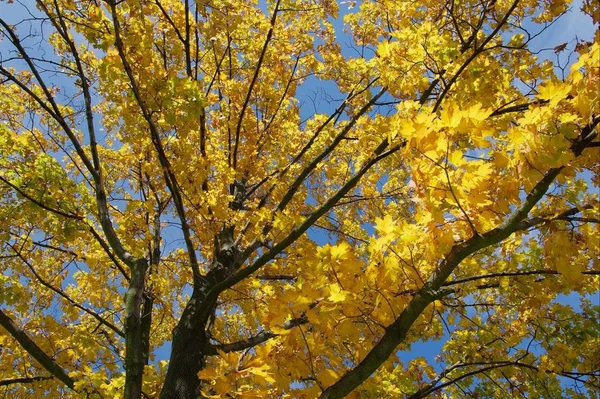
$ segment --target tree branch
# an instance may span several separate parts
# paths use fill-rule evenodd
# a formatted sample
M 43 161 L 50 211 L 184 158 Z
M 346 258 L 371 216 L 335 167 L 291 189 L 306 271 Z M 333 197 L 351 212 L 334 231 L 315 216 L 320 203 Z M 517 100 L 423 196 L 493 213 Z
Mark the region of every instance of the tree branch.
M 212 345 L 206 352 L 207 355 L 216 355 L 220 351 L 227 353 L 240 351 L 251 348 L 267 341 L 272 338 L 279 336 L 279 334 L 269 331 L 262 331 L 257 334 L 247 339 L 227 344 Z M 308 319 L 305 315 L 301 317 L 289 320 L 290 321 L 285 322 L 282 328 L 285 330 L 289 330 L 300 325 L 308 323 Z
M 0 386 L 8 386 L 14 384 L 19 384 L 32 383 L 47 380 L 53 379 L 55 377 L 51 376 L 36 376 L 32 377 L 25 377 L 0 380 Z
M 447 287 L 466 283 L 471 281 L 475 281 L 485 279 L 504 277 L 516 277 L 520 276 L 543 275 L 560 275 L 561 273 L 555 270 L 543 269 L 539 269 L 535 270 L 520 271 L 510 272 L 503 272 L 484 274 L 446 282 L 442 286 Z M 582 274 L 591 276 L 600 275 L 600 271 L 590 270 L 592 271 L 583 271 Z
M 277 211 L 282 211 L 292 199 L 297 191 L 311 172 L 315 169 L 320 162 L 332 152 L 356 123 L 360 117 L 364 115 L 379 98 L 384 95 L 388 88 L 384 87 L 368 102 L 359 110 L 342 130 L 337 134 L 332 143 L 323 149 L 323 151 L 310 162 L 297 177 L 288 190 L 277 207 Z
M 68 387 L 74 390 L 75 382 L 72 378 L 68 376 L 68 373 L 51 358 L 21 329 L 0 309 L 0 323 L 17 342 L 36 360 L 49 372 L 55 377 L 64 383 Z
M 233 152 L 233 169 L 235 170 L 237 166 L 237 155 L 241 130 L 244 116 L 250 100 L 254 86 L 258 78 L 259 73 L 271 39 L 272 38 L 281 0 L 277 0 L 273 13 L 270 20 L 270 26 L 262 49 L 256 67 L 240 112 L 239 120 L 236 126 L 234 147 Z
M 13 184 L 8 180 L 1 176 L 0 175 L 0 180 L 5 184 L 14 190 L 19 194 L 24 197 L 29 201 L 41 208 L 47 211 L 66 218 L 70 219 L 79 220 L 83 220 L 82 216 L 70 214 L 57 209 L 51 207 L 42 203 L 42 202 L 35 199 L 31 196 L 26 193 L 20 188 Z
M 69 138 L 75 149 L 79 157 L 93 177 L 96 178 L 96 172 L 91 162 L 85 153 L 81 144 L 74 133 L 66 122 L 55 100 L 40 74 L 38 70 L 21 43 L 17 35 L 11 27 L 0 17 L 0 25 L 6 30 L 8 39 L 19 52 L 23 59 L 27 64 L 37 81 L 50 105 L 44 101 L 22 82 L 18 79 L 2 66 L 0 66 L 0 73 L 16 84 L 46 111 L 63 129 Z
M 525 111 L 531 107 L 531 105 L 540 105 L 544 104 L 549 103 L 549 100 L 535 100 L 530 103 L 519 104 L 512 106 L 502 106 L 497 109 L 490 114 L 489 117 L 497 116 L 509 113 Z
M 337 192 L 305 219 L 301 225 L 295 228 L 283 239 L 264 254 L 257 259 L 250 265 L 240 270 L 223 281 L 212 287 L 207 296 L 214 299 L 224 290 L 232 286 L 250 275 L 273 259 L 290 245 L 293 243 L 321 217 L 327 212 L 357 184 L 365 173 L 381 160 L 396 152 L 406 144 L 404 143 L 399 144 L 385 151 L 388 146 L 388 142 L 386 138 L 375 150 L 373 155 L 369 161 L 362 166 L 360 170 L 345 183 Z
M 428 305 L 441 296 L 440 289 L 457 266 L 467 257 L 479 250 L 496 244 L 507 238 L 518 229 L 519 224 L 544 195 L 563 167 L 549 169 L 526 197 L 522 204 L 499 226 L 483 234 L 476 235 L 461 243 L 455 244 L 421 289 L 418 290 L 410 302 L 392 324 L 388 326 L 383 336 L 362 361 L 355 367 L 347 372 L 334 384 L 321 393 L 320 399 L 343 398 L 359 386 L 389 358 L 396 348 L 405 338 L 409 330 Z M 580 155 L 587 143 L 595 138 L 597 134 L 593 130 L 598 121 L 596 117 L 591 124 L 582 129 L 580 136 L 571 147 L 576 156 Z
M 133 94 L 146 122 L 147 122 L 150 132 L 151 140 L 157 152 L 158 158 L 162 168 L 165 181 L 173 199 L 180 222 L 193 274 L 194 287 L 199 288 L 203 285 L 204 281 L 200 272 L 199 264 L 191 238 L 190 230 L 185 213 L 185 209 L 177 181 L 171 170 L 169 161 L 164 151 L 157 126 L 152 119 L 152 113 L 147 108 L 145 103 L 137 81 L 125 53 L 125 49 L 120 32 L 120 22 L 118 21 L 117 4 L 114 0 L 108 0 L 112 18 L 115 35 L 115 45 L 132 89 Z
M 10 41 L 17 49 L 35 77 L 45 96 L 48 103 L 43 100 L 39 96 L 2 66 L 0 66 L 0 73 L 16 84 L 23 91 L 28 95 L 58 123 L 66 134 L 74 147 L 76 152 L 96 183 L 96 191 L 98 202 L 98 213 L 100 223 L 108 241 L 118 257 L 130 267 L 136 260 L 123 246 L 118 238 L 112 225 L 106 204 L 106 197 L 104 193 L 102 180 L 97 169 L 98 164 L 97 153 L 93 165 L 85 153 L 81 144 L 62 114 L 55 100 L 38 70 L 19 40 L 17 35 L 5 21 L 0 18 L 0 24 L 7 31 Z M 89 129 L 91 125 L 90 137 L 94 145 L 95 140 L 91 110 L 91 98 L 81 62 L 77 62 L 82 85 L 88 91 L 84 93 L 86 104 L 86 113 Z M 61 29 L 65 26 L 56 23 L 55 18 L 51 16 L 46 7 L 42 4 L 42 8 L 53 23 L 62 38 L 69 35 Z M 79 59 L 75 45 L 71 42 L 75 50 L 73 57 L 77 60 Z M 94 146 L 92 146 L 92 154 L 94 154 Z
M 522 363 L 519 358 L 515 360 L 506 360 L 483 362 L 476 362 L 458 363 L 446 369 L 441 373 L 429 384 L 407 398 L 408 399 L 418 399 L 427 397 L 433 393 L 458 382 L 464 379 L 475 375 L 484 373 L 490 370 L 508 367 L 515 367 L 529 369 L 538 372 L 541 370 L 532 364 Z M 569 372 L 564 370 L 554 374 L 593 386 L 598 389 L 598 386 L 578 377 L 580 376 L 595 376 L 594 372 L 589 373 Z M 449 379 L 442 384 L 437 385 L 441 380 L 446 378 L 453 370 L 471 366 L 484 366 Z
M 544 217 L 545 216 L 536 217 L 520 222 L 517 226 L 517 230 L 526 230 L 532 227 L 538 226 L 538 225 L 556 220 L 565 220 L 569 221 L 574 219 L 573 216 L 585 210 L 591 209 L 594 207 L 590 204 L 587 204 L 580 207 L 574 207 L 567 210 L 558 215 L 554 216 Z M 585 222 L 593 222 L 597 223 L 597 219 L 587 218 L 578 218 Z
M 121 337 L 125 337 L 125 334 L 117 327 L 94 311 L 83 306 L 75 301 L 69 296 L 61 290 L 55 287 L 48 282 L 37 272 L 33 266 L 14 245 L 8 243 L 14 252 L 28 268 L 41 285 L 49 289 L 64 299 L 73 306 L 87 313 L 93 317 L 99 322 L 107 327 L 116 333 Z
M 433 108 L 433 112 L 437 111 L 448 92 L 453 85 L 457 80 L 461 74 L 475 58 L 485 50 L 485 47 L 499 31 L 506 22 L 518 4 L 520 0 L 515 0 L 509 9 L 493 31 L 485 38 L 480 46 L 474 50 L 473 54 L 462 64 L 444 88 L 437 100 Z M 473 36 L 469 41 L 476 37 L 476 30 Z
M 511 362 L 498 362 L 494 364 L 471 371 L 451 379 L 441 385 L 437 385 L 439 381 L 447 377 L 449 373 L 460 367 L 465 367 L 473 365 L 472 363 L 460 363 L 452 366 L 444 371 L 439 375 L 429 384 L 407 398 L 408 399 L 418 399 L 426 397 L 435 392 L 471 376 L 486 372 L 497 368 L 509 366 Z

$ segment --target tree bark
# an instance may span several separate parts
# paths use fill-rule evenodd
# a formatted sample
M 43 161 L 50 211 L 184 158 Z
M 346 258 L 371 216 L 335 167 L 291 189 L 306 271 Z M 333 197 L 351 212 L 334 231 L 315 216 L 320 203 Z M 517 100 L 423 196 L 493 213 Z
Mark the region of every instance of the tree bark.
M 196 399 L 200 394 L 200 388 L 201 382 L 197 375 L 200 370 L 204 367 L 209 343 L 205 328 L 208 319 L 215 306 L 215 302 L 209 303 L 205 300 L 205 290 L 197 289 L 192 295 L 186 307 L 178 324 L 173 332 L 173 336 L 170 360 L 164 384 L 160 394 L 160 399 Z
M 130 285 L 125 298 L 126 305 L 125 314 L 125 340 L 126 344 L 125 367 L 127 376 L 124 389 L 124 399 L 139 399 L 142 395 L 143 372 L 146 358 L 143 354 L 148 351 L 144 344 L 142 321 L 142 300 L 144 291 L 145 279 L 147 264 L 146 260 L 142 259 L 135 262 L 131 268 L 131 276 Z
M 206 357 L 214 353 L 214 348 L 210 345 L 207 329 L 209 318 L 214 314 L 218 295 L 209 296 L 210 289 L 218 283 L 227 279 L 242 262 L 240 253 L 236 247 L 233 238 L 233 228 L 225 228 L 218 234 L 213 263 L 210 271 L 203 277 L 201 283 L 195 283 L 193 292 L 176 327 L 173 331 L 171 354 L 165 382 L 161 391 L 160 399 L 196 399 L 200 394 L 201 381 L 196 374 L 204 368 Z

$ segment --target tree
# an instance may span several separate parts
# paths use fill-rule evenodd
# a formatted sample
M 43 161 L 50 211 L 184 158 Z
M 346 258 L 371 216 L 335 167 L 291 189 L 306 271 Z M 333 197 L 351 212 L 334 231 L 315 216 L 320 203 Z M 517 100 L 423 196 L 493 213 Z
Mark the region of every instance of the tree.
M 600 33 L 588 42 L 575 38 L 548 50 L 534 47 L 536 38 L 570 9 L 567 1 L 375 1 L 349 2 L 342 29 L 337 2 L 328 0 L 243 1 L 239 0 L 104 0 L 37 0 L 34 4 L 5 4 L 0 23 L 0 236 L 2 259 L 0 384 L 10 397 L 232 397 L 421 397 L 443 395 L 473 397 L 597 397 L 600 387 L 599 332 L 597 299 L 600 270 L 598 232 Z M 435 360 L 410 351 L 417 342 L 445 342 Z M 599 2 L 585 1 L 581 10 L 599 23 Z M 169 342 L 170 360 L 159 359 Z

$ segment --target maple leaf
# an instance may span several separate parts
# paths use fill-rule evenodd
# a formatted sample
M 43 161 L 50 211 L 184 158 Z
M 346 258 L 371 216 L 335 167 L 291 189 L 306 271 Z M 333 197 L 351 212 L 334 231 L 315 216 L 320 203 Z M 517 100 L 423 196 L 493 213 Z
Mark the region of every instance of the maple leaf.
M 378 233 L 383 237 L 388 237 L 393 235 L 395 231 L 396 227 L 392 216 L 388 214 L 383 218 L 375 218 L 375 228 Z
M 332 302 L 343 302 L 346 298 L 347 293 L 342 290 L 341 290 L 338 284 L 331 284 L 329 287 L 329 291 L 330 293 L 328 297 L 328 299 Z
M 350 245 L 347 242 L 343 242 L 339 244 L 331 247 L 330 250 L 332 259 L 348 259 L 351 249 Z
M 567 84 L 561 84 L 552 82 L 548 82 L 539 88 L 539 98 L 543 100 L 548 100 L 551 107 L 555 106 L 562 100 L 567 97 L 571 90 L 571 87 Z

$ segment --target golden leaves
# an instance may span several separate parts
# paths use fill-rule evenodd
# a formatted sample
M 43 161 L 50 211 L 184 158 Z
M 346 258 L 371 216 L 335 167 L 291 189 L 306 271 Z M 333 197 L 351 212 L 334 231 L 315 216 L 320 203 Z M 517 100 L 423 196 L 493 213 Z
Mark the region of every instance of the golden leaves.
M 246 355 L 246 352 L 238 353 L 234 352 L 228 353 L 218 350 L 219 358 L 216 367 L 206 367 L 198 373 L 198 378 L 207 381 L 210 388 L 201 390 L 202 397 L 211 398 L 220 398 L 232 393 L 244 397 L 254 397 L 259 398 L 269 394 L 270 390 L 269 387 L 277 382 L 273 377 L 274 373 L 271 367 L 268 363 L 269 356 L 275 349 L 276 341 L 272 340 L 257 348 L 255 356 Z M 231 390 L 231 386 L 236 386 L 238 389 Z M 257 389 L 255 384 L 262 388 Z M 210 394 L 211 390 L 215 394 Z
M 349 55 L 337 32 L 337 24 L 323 16 L 337 14 L 337 2 L 285 1 L 266 49 L 262 52 L 270 24 L 261 2 L 199 1 L 188 15 L 182 1 L 164 0 L 157 4 L 120 2 L 115 16 L 121 24 L 122 51 L 132 70 L 124 70 L 107 7 L 61 0 L 47 5 L 64 10 L 70 33 L 87 42 L 77 47 L 90 84 L 100 170 L 86 171 L 59 123 L 12 82 L 0 84 L 0 175 L 13 186 L 1 186 L 0 241 L 9 253 L 2 263 L 0 300 L 44 334 L 46 346 L 57 349 L 57 361 L 74 368 L 78 383 L 112 397 L 121 393 L 123 341 L 110 335 L 66 300 L 56 300 L 9 248 L 23 248 L 25 257 L 47 279 L 78 303 L 89 305 L 116 324 L 122 323 L 122 295 L 128 284 L 98 222 L 98 171 L 109 201 L 109 213 L 118 236 L 131 254 L 158 261 L 144 280 L 156 303 L 150 337 L 153 350 L 168 340 L 188 293 L 192 274 L 172 190 L 179 192 L 202 274 L 213 268 L 219 233 L 230 227 L 241 250 L 252 248 L 238 271 L 275 248 L 353 178 L 382 142 L 403 148 L 375 165 L 304 234 L 250 277 L 221 294 L 210 331 L 216 342 L 235 342 L 267 330 L 280 336 L 246 351 L 217 354 L 197 376 L 206 382 L 202 395 L 252 397 L 317 396 L 320 387 L 332 385 L 353 365 L 361 361 L 454 248 L 499 226 L 551 168 L 565 167 L 542 204 L 527 217 L 544 219 L 528 231 L 515 234 L 496 247 L 484 248 L 463 261 L 450 278 L 463 280 L 448 297 L 433 302 L 403 343 L 440 338 L 443 324 L 448 322 L 453 336 L 444 356 L 455 364 L 460 356 L 500 358 L 503 348 L 519 349 L 529 325 L 549 323 L 535 313 L 568 289 L 593 292 L 595 283 L 586 272 L 597 269 L 598 229 L 591 224 L 597 207 L 580 213 L 581 219 L 555 220 L 567 208 L 593 202 L 598 158 L 588 149 L 576 160 L 570 148 L 598 110 L 598 42 L 577 44 L 578 57 L 564 80 L 556 78 L 553 62 L 537 60 L 530 50 L 524 36 L 506 25 L 492 41 L 482 42 L 512 2 L 499 2 L 489 9 L 480 2 L 453 2 L 454 16 L 443 2 L 366 1 L 343 17 L 359 53 Z M 91 140 L 83 113 L 82 81 L 67 43 L 56 32 L 48 37 L 59 59 L 56 72 L 73 83 L 76 93 L 49 88 L 59 103 L 48 108 L 63 115 L 89 158 Z M 419 357 L 406 365 L 391 360 L 354 396 L 393 397 L 411 394 L 436 376 L 428 361 Z M 510 26 L 543 10 L 540 20 L 548 21 L 566 8 L 562 0 L 539 6 L 530 1 L 518 4 Z M 149 396 L 158 394 L 167 365 L 161 362 L 144 370 Z M 46 94 L 32 72 L 14 71 L 16 79 L 46 103 Z M 27 202 L 25 194 L 65 212 L 76 212 L 85 222 L 65 220 Z M 378 88 L 389 91 L 350 125 Z M 301 173 L 305 173 L 290 203 L 279 205 Z M 330 90 L 322 99 L 305 96 L 315 86 Z M 541 358 L 540 369 L 556 371 L 556 364 Z M 459 311 L 472 304 L 475 316 L 467 320 Z M 291 383 L 302 380 L 305 389 L 290 390 Z M 11 354 L 5 364 L 25 364 Z M 14 344 L 3 339 L 2 345 L 16 353 Z M 56 302 L 58 316 L 46 309 Z M 484 30 L 473 33 L 481 18 Z M 513 276 L 537 270 L 544 274 Z M 494 309 L 484 317 L 480 307 Z M 332 152 L 323 152 L 340 138 Z M 148 136 L 151 126 L 159 137 Z
M 572 89 L 572 87 L 568 84 L 556 82 L 548 82 L 538 88 L 539 93 L 538 97 L 542 100 L 548 101 L 550 106 L 551 107 L 555 107 L 559 102 L 567 97 Z
M 335 303 L 339 302 L 343 302 L 346 299 L 347 293 L 340 289 L 339 285 L 334 283 L 329 286 L 329 293 L 328 300 Z
M 565 279 L 568 284 L 576 284 L 581 282 L 582 272 L 582 265 L 580 262 L 574 261 L 576 254 L 569 238 L 568 233 L 559 231 L 552 231 L 546 237 L 544 241 L 545 256 L 546 262 L 556 269 Z

